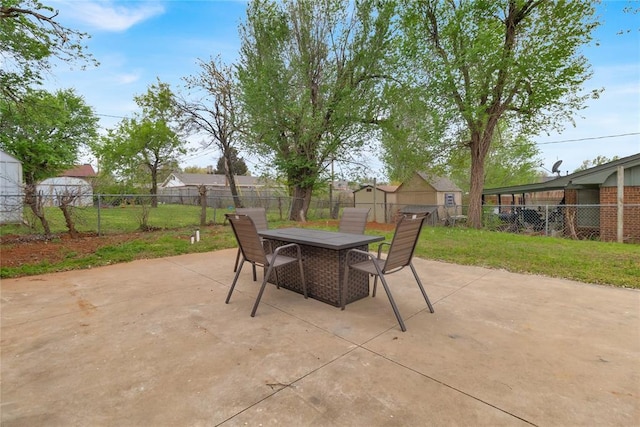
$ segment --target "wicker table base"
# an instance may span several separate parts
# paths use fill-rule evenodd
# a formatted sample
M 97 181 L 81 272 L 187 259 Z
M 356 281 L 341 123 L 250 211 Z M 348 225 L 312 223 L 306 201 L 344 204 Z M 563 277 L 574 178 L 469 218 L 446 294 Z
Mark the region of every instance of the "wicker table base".
M 368 245 L 361 245 L 346 249 L 336 250 L 300 244 L 302 255 L 308 295 L 313 298 L 338 307 L 341 305 L 341 297 L 344 284 L 344 269 L 346 253 L 351 249 L 368 250 Z M 349 274 L 347 288 L 347 303 L 369 296 L 369 279 L 368 274 L 353 269 Z M 302 293 L 302 288 L 300 280 L 300 275 L 297 264 L 293 263 L 279 268 L 277 272 L 278 282 L 281 287 Z M 269 239 L 273 250 L 290 242 Z M 366 261 L 366 256 L 359 254 L 353 254 L 353 259 L 357 261 Z M 295 257 L 295 249 L 281 252 L 284 254 Z M 275 283 L 275 276 L 272 274 L 271 282 Z

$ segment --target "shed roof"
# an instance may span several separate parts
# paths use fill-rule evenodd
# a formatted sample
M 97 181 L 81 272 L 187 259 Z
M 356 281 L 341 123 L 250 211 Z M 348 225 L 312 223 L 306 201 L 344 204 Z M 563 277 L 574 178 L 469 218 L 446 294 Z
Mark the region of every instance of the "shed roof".
M 93 177 L 97 176 L 97 175 L 92 165 L 88 164 L 84 164 L 75 167 L 66 171 L 61 174 L 61 176 L 70 177 L 76 177 L 80 178 Z
M 603 184 L 607 178 L 617 171 L 618 166 L 622 166 L 625 168 L 640 166 L 640 153 L 616 160 L 554 179 L 545 182 L 506 187 L 502 187 L 483 190 L 483 195 L 514 194 L 555 190 L 578 187 L 584 185 L 596 185 Z
M 396 191 L 399 187 L 400 186 L 390 185 L 377 185 L 375 188 L 380 191 L 387 193 L 392 193 Z M 362 190 L 368 188 L 374 188 L 374 186 L 369 184 L 367 184 L 356 190 L 354 190 L 354 193 Z
M 0 150 L 0 161 L 10 163 L 20 163 L 22 162 L 15 157 L 4 151 Z
M 459 192 L 462 190 L 454 183 L 448 178 L 440 176 L 433 175 L 423 172 L 418 172 L 419 176 L 428 183 L 438 192 Z

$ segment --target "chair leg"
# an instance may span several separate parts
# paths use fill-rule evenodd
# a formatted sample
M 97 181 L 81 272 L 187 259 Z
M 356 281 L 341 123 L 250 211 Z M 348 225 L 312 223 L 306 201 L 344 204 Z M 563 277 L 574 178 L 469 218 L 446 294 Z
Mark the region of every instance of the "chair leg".
M 240 262 L 239 267 L 236 272 L 235 276 L 230 289 L 226 298 L 225 303 L 228 304 L 232 294 L 243 266 L 245 260 L 243 257 Z
M 421 282 L 415 269 L 411 262 L 410 267 L 416 280 L 425 300 L 426 301 L 428 306 L 431 313 L 435 313 L 432 305 Z
M 390 302 L 392 306 L 394 313 L 398 321 L 402 331 L 405 332 L 406 328 L 397 306 L 393 298 L 384 276 L 380 276 L 380 279 L 383 286 Z
M 375 297 L 376 295 L 377 286 L 378 276 L 376 275 L 375 274 L 374 281 L 372 295 L 372 297 Z
M 257 281 L 256 266 L 255 264 L 252 264 L 253 268 L 252 267 L 253 276 L 253 280 L 254 282 Z
M 255 314 L 263 293 L 273 268 L 273 265 L 270 265 L 268 268 L 264 278 L 259 292 L 255 302 L 251 313 L 251 317 L 255 317 Z
M 239 259 L 240 259 L 241 251 L 239 247 L 238 249 L 234 266 L 234 268 L 233 272 L 236 272 L 238 267 Z

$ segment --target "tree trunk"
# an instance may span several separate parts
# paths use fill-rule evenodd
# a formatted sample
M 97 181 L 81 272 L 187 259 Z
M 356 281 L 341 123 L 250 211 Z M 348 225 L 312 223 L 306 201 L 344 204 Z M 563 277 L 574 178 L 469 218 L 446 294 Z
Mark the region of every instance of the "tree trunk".
M 151 173 L 152 180 L 150 192 L 151 196 L 151 207 L 156 208 L 157 208 L 158 204 L 157 193 L 157 172 L 158 172 L 156 168 L 152 168 Z
M 72 204 L 75 199 L 76 201 L 76 195 L 67 192 L 59 197 L 59 207 L 63 214 L 69 233 L 72 238 L 76 238 L 78 234 L 76 230 L 72 215 Z
M 36 183 L 29 183 L 25 185 L 25 202 L 31 209 L 34 214 L 40 221 L 43 227 L 44 233 L 46 237 L 51 235 L 50 227 L 47 220 L 46 220 L 41 198 L 37 193 Z
M 231 174 L 227 174 L 227 178 L 234 203 L 235 208 L 240 208 L 244 207 L 242 202 L 238 194 L 237 187 L 235 181 L 235 177 Z
M 69 233 L 72 238 L 76 238 L 77 236 L 77 231 L 76 231 L 71 212 L 71 210 L 70 206 L 61 204 L 60 209 L 62 210 L 66 225 L 68 229 Z
M 473 132 L 470 146 L 471 156 L 471 174 L 469 198 L 469 206 L 467 223 L 470 226 L 479 230 L 482 226 L 482 193 L 484 186 L 484 168 L 485 160 L 490 144 L 490 136 L 487 141 L 487 131 L 482 134 L 478 132 Z
M 299 186 L 295 186 L 293 192 L 292 203 L 290 212 L 289 219 L 295 221 L 302 222 L 306 221 L 306 218 L 310 203 L 312 192 L 312 188 L 304 188 Z
M 240 198 L 238 194 L 237 187 L 235 181 L 235 172 L 230 159 L 229 158 L 230 152 L 225 151 L 225 153 L 223 153 L 225 165 L 225 171 L 226 179 L 228 180 L 230 189 L 234 203 L 235 208 L 242 208 L 244 207 Z

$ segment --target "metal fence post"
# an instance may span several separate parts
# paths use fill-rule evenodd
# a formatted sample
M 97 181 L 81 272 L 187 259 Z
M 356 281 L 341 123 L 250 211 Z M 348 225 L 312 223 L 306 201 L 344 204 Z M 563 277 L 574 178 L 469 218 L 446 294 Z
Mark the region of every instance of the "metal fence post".
M 97 196 L 98 207 L 97 205 L 97 233 L 99 237 L 101 234 L 101 196 L 99 193 Z
M 544 221 L 545 225 L 545 236 L 549 236 L 549 206 L 547 203 L 545 206 L 545 217 Z

